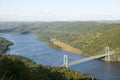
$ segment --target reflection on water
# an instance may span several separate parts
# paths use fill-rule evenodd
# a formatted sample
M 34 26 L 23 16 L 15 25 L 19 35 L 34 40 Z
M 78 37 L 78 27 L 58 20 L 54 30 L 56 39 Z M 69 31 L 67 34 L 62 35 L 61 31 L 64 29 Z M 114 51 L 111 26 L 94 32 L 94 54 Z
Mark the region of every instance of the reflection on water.
M 69 57 L 69 61 L 72 61 L 77 59 L 84 58 L 84 56 L 79 55 L 64 51 L 58 51 L 49 47 L 44 41 L 40 41 L 36 40 L 37 36 L 33 35 L 30 35 L 26 34 L 28 35 L 18 34 L 5 34 L 4 37 L 9 40 L 13 42 L 15 44 L 12 46 L 10 46 L 10 51 L 6 52 L 9 54 L 23 55 L 24 56 L 29 58 L 39 64 L 48 65 L 56 66 L 64 64 L 63 63 L 63 55 L 68 55 Z M 97 60 L 92 60 L 90 61 L 74 65 L 69 67 L 70 69 L 82 72 L 86 74 L 95 76 L 101 79 L 102 80 L 120 80 L 120 68 L 119 70 L 120 66 L 120 63 L 116 62 L 112 62 L 110 63 Z

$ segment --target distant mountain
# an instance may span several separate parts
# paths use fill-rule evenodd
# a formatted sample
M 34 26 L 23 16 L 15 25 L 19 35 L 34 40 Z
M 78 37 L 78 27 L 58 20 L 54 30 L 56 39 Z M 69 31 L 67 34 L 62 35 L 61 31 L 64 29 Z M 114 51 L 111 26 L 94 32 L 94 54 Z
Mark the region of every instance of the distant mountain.
M 113 23 L 120 23 L 120 20 L 99 20 L 95 22 L 106 23 L 110 23 L 108 24 Z

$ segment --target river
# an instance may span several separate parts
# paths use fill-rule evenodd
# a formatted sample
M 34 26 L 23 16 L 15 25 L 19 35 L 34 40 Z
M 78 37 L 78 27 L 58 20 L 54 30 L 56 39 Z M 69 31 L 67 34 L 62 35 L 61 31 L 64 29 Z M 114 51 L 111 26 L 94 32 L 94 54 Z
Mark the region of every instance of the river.
M 39 64 L 46 65 L 56 66 L 64 64 L 63 63 L 63 55 L 68 55 L 69 57 L 69 61 L 71 61 L 82 58 L 86 58 L 85 57 L 80 55 L 65 51 L 61 50 L 62 51 L 58 51 L 50 47 L 43 41 L 39 41 L 38 42 L 37 37 L 36 35 L 24 34 L 4 34 L 4 36 L 3 37 L 13 42 L 15 44 L 9 47 L 11 51 L 7 51 L 8 54 L 12 54 L 25 56 L 25 57 L 29 58 Z M 77 64 L 69 67 L 70 69 L 81 72 L 85 74 L 94 76 L 100 79 L 101 80 L 120 80 L 120 63 L 118 62 L 106 62 L 98 60 L 93 60 L 89 61 L 82 63 Z

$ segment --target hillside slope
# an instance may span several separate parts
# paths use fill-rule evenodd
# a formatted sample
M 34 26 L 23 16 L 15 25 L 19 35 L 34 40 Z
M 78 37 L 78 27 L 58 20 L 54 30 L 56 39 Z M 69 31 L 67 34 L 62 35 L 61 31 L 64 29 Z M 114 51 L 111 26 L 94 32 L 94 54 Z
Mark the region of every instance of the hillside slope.
M 120 24 L 110 24 L 108 25 L 104 26 L 106 27 L 99 28 L 93 31 L 77 37 L 72 41 L 71 42 L 70 44 L 75 47 L 82 50 L 84 53 L 84 55 L 90 56 L 93 55 L 101 54 L 105 52 L 105 46 L 109 46 L 111 50 L 117 51 L 117 53 L 113 54 L 111 57 L 111 61 L 120 61 Z
M 82 51 L 83 52 L 82 54 L 86 56 L 91 56 L 105 53 L 105 47 L 108 46 L 110 47 L 110 49 L 115 51 L 118 53 L 113 54 L 111 57 L 111 61 L 120 61 L 120 24 L 119 23 L 115 24 L 103 24 L 100 26 L 98 26 L 94 25 L 93 27 L 85 26 L 82 27 L 79 23 L 79 26 L 77 28 L 73 26 L 73 28 L 69 27 L 68 28 L 68 29 L 64 31 L 65 30 L 60 30 L 62 29 L 55 27 L 58 29 L 54 29 L 53 27 L 52 31 L 50 28 L 49 31 L 45 31 L 41 34 L 39 38 L 45 38 L 42 40 L 48 40 L 49 38 L 56 39 L 60 41 L 68 44 Z M 62 27 L 61 27 L 61 28 L 65 29 Z M 70 29 L 71 31 L 71 32 L 69 31 Z M 74 32 L 75 31 L 77 32 Z
M 90 76 L 86 76 L 78 72 L 73 71 L 66 68 L 60 67 L 55 67 L 45 66 L 39 65 L 30 60 L 26 58 L 21 56 L 9 55 L 0 55 L 0 80 L 89 80 L 87 79 L 91 80 L 91 77 Z M 93 79 L 96 80 L 98 79 Z

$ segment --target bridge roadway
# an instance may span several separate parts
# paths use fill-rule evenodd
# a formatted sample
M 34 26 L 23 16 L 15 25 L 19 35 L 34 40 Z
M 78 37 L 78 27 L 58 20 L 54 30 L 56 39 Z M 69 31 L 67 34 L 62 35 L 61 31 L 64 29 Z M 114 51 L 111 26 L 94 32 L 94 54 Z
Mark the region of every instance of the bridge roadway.
M 68 66 L 70 66 L 80 63 L 84 62 L 95 59 L 107 56 L 111 55 L 107 53 L 104 54 L 102 54 L 90 57 L 81 59 L 79 59 L 75 61 L 70 62 L 69 61 Z

